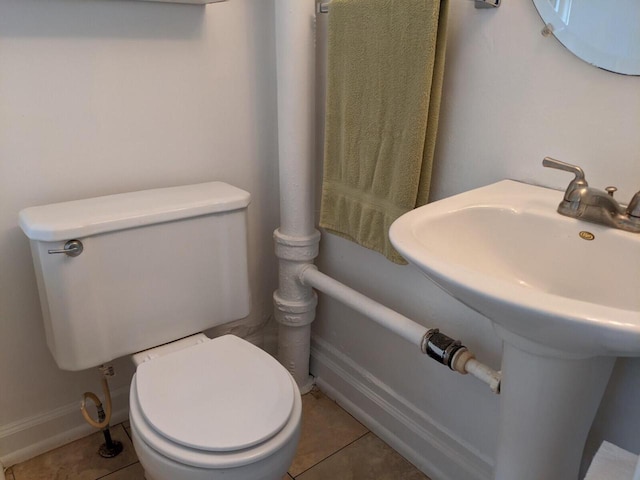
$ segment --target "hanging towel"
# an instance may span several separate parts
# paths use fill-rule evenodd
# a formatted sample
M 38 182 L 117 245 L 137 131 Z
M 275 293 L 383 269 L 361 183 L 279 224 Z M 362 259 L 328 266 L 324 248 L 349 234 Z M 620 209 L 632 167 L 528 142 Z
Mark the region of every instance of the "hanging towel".
M 331 0 L 328 29 L 328 60 L 324 171 L 320 220 L 320 226 L 332 233 L 379 252 L 396 263 L 406 263 L 390 244 L 387 234 L 391 223 L 402 214 L 427 202 L 438 121 L 444 62 L 446 32 L 447 0 Z

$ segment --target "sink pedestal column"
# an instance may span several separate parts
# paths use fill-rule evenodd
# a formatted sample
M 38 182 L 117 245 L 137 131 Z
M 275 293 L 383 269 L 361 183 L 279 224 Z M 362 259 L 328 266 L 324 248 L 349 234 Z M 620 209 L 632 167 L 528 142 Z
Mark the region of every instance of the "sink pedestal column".
M 501 409 L 495 475 L 495 480 L 577 480 L 585 441 L 608 382 L 615 360 L 611 357 L 576 358 L 539 347 L 523 339 L 519 339 L 517 347 L 505 340 L 503 360 L 503 378 L 501 390 Z M 497 327 L 498 332 L 502 338 L 508 336 L 510 342 L 514 340 L 513 335 Z

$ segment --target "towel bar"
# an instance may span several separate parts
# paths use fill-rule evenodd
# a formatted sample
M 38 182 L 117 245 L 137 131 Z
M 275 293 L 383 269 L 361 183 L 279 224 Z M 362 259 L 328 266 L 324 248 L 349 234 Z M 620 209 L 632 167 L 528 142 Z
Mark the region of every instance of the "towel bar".
M 475 0 L 475 8 L 495 8 L 500 6 L 502 0 Z M 322 2 L 317 4 L 317 13 L 327 14 L 329 11 L 330 2 Z
M 500 6 L 501 2 L 501 0 L 475 0 L 475 8 L 495 8 Z

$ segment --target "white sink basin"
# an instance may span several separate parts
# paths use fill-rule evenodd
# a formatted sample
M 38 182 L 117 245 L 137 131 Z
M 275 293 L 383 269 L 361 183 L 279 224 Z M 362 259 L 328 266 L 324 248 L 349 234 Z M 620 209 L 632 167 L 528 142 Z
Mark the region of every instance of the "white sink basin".
M 561 216 L 555 211 L 563 192 L 506 180 L 421 207 L 402 216 L 390 227 L 391 242 L 402 255 L 452 296 L 484 315 L 509 332 L 554 349 L 585 356 L 640 356 L 640 235 L 626 232 Z M 595 236 L 593 240 L 582 239 L 579 232 L 587 232 Z

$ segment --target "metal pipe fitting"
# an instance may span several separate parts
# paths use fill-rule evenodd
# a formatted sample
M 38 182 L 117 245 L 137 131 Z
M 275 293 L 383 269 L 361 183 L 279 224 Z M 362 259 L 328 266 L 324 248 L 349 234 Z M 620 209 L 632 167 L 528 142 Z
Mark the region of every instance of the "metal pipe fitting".
M 427 331 L 423 338 L 421 347 L 422 352 L 442 364 L 448 366 L 451 370 L 455 370 L 453 360 L 457 354 L 468 350 L 459 340 L 455 340 L 439 331 L 436 327 Z
M 423 352 L 440 363 L 447 366 L 452 370 L 464 375 L 470 374 L 489 385 L 492 392 L 499 394 L 501 385 L 502 374 L 498 371 L 496 371 L 476 360 L 474 355 L 466 346 L 462 345 L 460 341 L 453 339 L 444 334 L 440 333 L 438 329 L 430 329 L 423 337 L 421 348 Z

